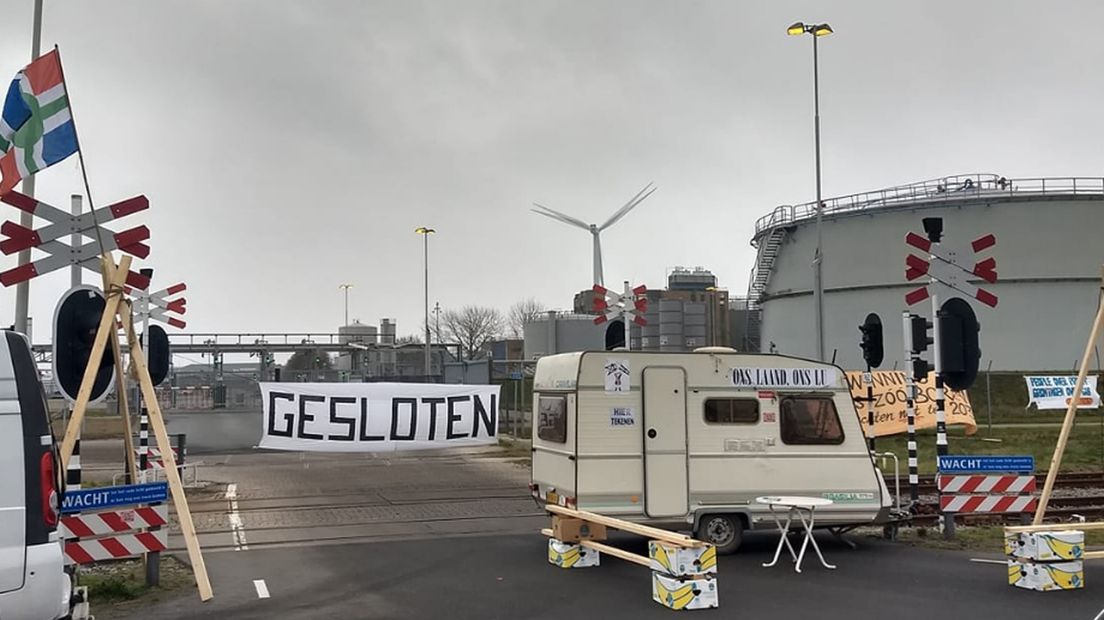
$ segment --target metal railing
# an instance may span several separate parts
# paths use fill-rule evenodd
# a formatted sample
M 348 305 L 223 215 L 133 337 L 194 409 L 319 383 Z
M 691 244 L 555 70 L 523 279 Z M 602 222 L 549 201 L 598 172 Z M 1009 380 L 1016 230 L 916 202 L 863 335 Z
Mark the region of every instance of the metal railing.
M 998 175 L 977 173 L 938 178 L 901 186 L 831 198 L 823 200 L 823 215 L 827 216 L 893 206 L 944 201 L 956 201 L 985 198 L 1039 196 L 1104 195 L 1104 178 L 1090 177 L 1033 177 L 1009 179 Z M 753 246 L 765 231 L 813 218 L 816 214 L 816 201 L 795 205 L 781 205 L 756 221 Z
M 168 334 L 170 345 L 178 345 L 185 344 L 194 346 L 198 345 L 229 346 L 240 347 L 250 345 L 255 345 L 262 349 L 265 345 L 344 345 L 350 341 L 356 342 L 359 338 L 353 334 L 319 333 L 302 332 L 281 334 L 273 333 L 186 333 Z

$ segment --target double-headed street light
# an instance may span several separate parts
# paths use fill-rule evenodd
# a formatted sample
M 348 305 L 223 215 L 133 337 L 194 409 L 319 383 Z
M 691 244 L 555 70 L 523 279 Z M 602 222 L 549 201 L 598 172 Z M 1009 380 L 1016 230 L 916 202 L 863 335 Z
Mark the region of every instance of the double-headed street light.
M 415 232 L 422 235 L 424 239 L 425 299 L 425 375 L 427 382 L 431 374 L 430 329 L 428 319 L 429 310 L 428 297 L 428 241 L 429 235 L 436 232 L 434 229 L 426 227 L 418 227 Z
M 819 95 L 818 60 L 817 40 L 821 37 L 834 33 L 829 24 L 806 24 L 802 22 L 797 22 L 788 27 L 787 34 L 793 36 L 808 34 L 812 35 L 813 47 L 814 82 L 814 120 L 816 183 L 816 246 L 813 263 L 814 273 L 814 291 L 815 325 L 817 360 L 825 361 L 822 266 L 823 260 L 821 234 L 821 228 L 823 208 L 821 186 Z
M 349 325 L 348 314 L 348 290 L 354 286 L 348 283 L 343 283 L 337 287 L 344 290 L 344 321 L 343 326 Z

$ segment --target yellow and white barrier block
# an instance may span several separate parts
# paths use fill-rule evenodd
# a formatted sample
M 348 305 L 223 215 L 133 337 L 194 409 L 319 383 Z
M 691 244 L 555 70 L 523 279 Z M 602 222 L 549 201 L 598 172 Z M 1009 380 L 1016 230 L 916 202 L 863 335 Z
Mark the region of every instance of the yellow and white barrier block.
M 715 608 L 719 605 L 716 579 L 711 578 L 683 579 L 666 575 L 658 572 L 652 572 L 652 592 L 654 600 L 664 606 L 676 610 L 687 610 Z
M 1084 587 L 1083 560 L 1042 563 L 1008 559 L 1008 576 L 1010 585 L 1026 589 L 1040 591 L 1065 590 L 1079 589 Z
M 550 537 L 548 547 L 548 559 L 550 563 L 561 568 L 585 568 L 599 565 L 600 555 L 598 551 L 584 547 L 580 545 L 561 541 Z
M 1005 533 L 1005 554 L 1011 558 L 1026 559 L 1037 561 L 1048 561 L 1079 560 L 1083 557 L 1085 536 L 1083 531 L 1077 530 L 1065 530 L 1061 531 L 1019 533 Z
M 649 543 L 649 555 L 652 570 L 674 576 L 693 576 L 717 573 L 717 556 L 715 547 L 711 545 L 700 547 L 688 548 L 672 545 L 652 539 Z

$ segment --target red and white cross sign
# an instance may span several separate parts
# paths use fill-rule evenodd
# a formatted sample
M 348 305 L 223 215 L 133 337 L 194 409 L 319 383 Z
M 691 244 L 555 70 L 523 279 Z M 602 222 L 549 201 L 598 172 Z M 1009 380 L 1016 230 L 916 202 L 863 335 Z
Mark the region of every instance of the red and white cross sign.
M 186 328 L 186 322 L 168 313 L 174 313 L 182 316 L 186 311 L 186 298 L 180 297 L 169 300 L 170 297 L 186 290 L 186 284 L 181 282 L 167 288 L 151 293 L 141 290 L 130 288 L 126 290 L 136 303 L 134 318 L 140 321 L 146 318 L 159 321 L 181 329 Z
M 906 257 L 905 279 L 911 281 L 927 276 L 932 279 L 929 283 L 939 282 L 963 293 L 991 307 L 996 307 L 998 299 L 995 294 L 970 282 L 979 279 L 991 284 L 997 282 L 996 259 L 991 257 L 976 261 L 972 269 L 960 265 L 953 255 L 947 256 L 933 252 L 932 243 L 926 238 L 914 232 L 909 232 L 905 239 L 906 244 L 929 254 L 928 259 L 910 253 Z M 911 305 L 921 302 L 930 296 L 927 284 L 907 292 L 905 296 L 906 304 Z M 994 235 L 988 234 L 973 240 L 971 247 L 976 254 L 992 247 L 997 243 Z
M 96 272 L 100 271 L 99 257 L 103 254 L 117 249 L 143 259 L 149 255 L 150 247 L 144 243 L 150 237 L 149 229 L 143 225 L 116 233 L 103 227 L 104 223 L 147 209 L 150 204 L 145 196 L 135 197 L 76 216 L 53 206 L 12 190 L 0 197 L 1 201 L 18 209 L 49 221 L 48 225 L 36 230 L 29 229 L 11 221 L 3 222 L 0 232 L 5 238 L 0 243 L 0 252 L 6 255 L 29 249 L 38 249 L 48 256 L 0 273 L 0 285 L 9 286 L 64 267 L 76 264 Z M 137 288 L 149 287 L 148 278 L 132 271 L 127 275 L 127 284 Z M 94 240 L 74 246 L 60 240 L 63 236 L 79 234 Z
M 593 309 L 601 314 L 594 319 L 594 323 L 599 325 L 628 315 L 632 317 L 632 322 L 643 327 L 647 322 L 643 315 L 647 311 L 648 301 L 643 295 L 647 292 L 646 285 L 640 285 L 632 289 L 626 287 L 626 293 L 619 293 L 613 292 L 596 283 L 593 288 L 595 294 Z

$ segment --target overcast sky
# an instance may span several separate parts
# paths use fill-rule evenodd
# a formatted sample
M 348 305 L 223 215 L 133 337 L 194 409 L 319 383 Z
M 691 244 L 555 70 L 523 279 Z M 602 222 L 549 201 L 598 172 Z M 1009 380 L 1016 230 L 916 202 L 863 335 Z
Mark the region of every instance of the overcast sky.
M 341 283 L 351 283 L 349 317 L 372 323 L 393 316 L 402 335 L 418 331 L 422 315 L 422 244 L 414 229 L 425 224 L 439 231 L 430 240 L 430 304 L 508 306 L 520 298 L 535 297 L 552 308 L 570 308 L 572 294 L 592 284 L 589 234 L 529 212 L 534 201 L 599 224 L 650 180 L 659 190 L 603 236 L 606 281 L 661 286 L 673 265 L 706 266 L 734 293 L 744 294 L 755 251 L 749 246 L 754 220 L 777 205 L 811 201 L 814 195 L 811 41 L 784 33 L 793 20 L 828 21 L 837 34 L 820 41 L 824 195 L 847 194 L 952 174 L 986 172 L 1017 176 L 1101 176 L 1104 172 L 1104 81 L 1100 77 L 1104 40 L 1090 31 L 1104 20 L 1104 3 L 950 2 L 517 1 L 354 2 L 46 0 L 42 45 L 59 44 L 95 204 L 102 206 L 143 192 L 152 209 L 113 224 L 116 230 L 144 223 L 151 227 L 155 290 L 183 280 L 188 284 L 188 332 L 334 331 L 343 319 Z M 29 61 L 33 0 L 5 0 L 0 30 L 0 80 L 5 81 Z M 38 342 L 46 341 L 56 301 L 68 285 L 67 271 L 33 279 L 30 306 Z M 38 175 L 38 198 L 63 208 L 82 187 L 76 156 Z M 14 318 L 15 289 L 0 290 L 2 324 Z M 19 219 L 17 210 L 1 205 L 0 219 Z M 16 265 L 13 257 L 0 257 L 4 270 Z

